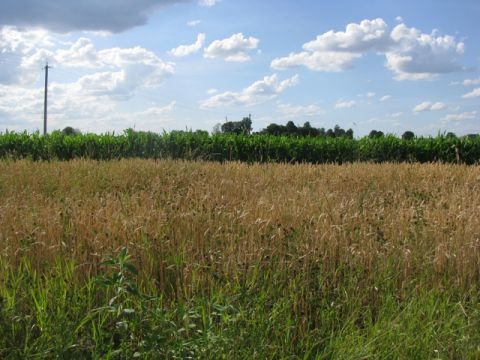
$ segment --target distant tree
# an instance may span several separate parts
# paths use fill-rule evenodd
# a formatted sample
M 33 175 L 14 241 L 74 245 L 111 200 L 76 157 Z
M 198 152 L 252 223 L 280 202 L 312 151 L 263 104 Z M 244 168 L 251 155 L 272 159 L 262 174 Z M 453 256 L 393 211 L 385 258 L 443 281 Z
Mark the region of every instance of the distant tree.
M 297 133 L 297 126 L 292 122 L 294 121 L 288 121 L 286 125 L 286 130 L 287 134 L 292 135 L 296 135 Z
M 345 137 L 350 138 L 348 139 L 353 139 L 353 135 L 354 135 L 353 131 L 351 128 L 347 130 L 345 134 Z
M 326 137 L 330 137 L 333 138 L 335 137 L 335 133 L 334 130 L 330 129 L 329 128 L 326 132 Z
M 302 136 L 308 136 L 315 137 L 320 135 L 320 129 L 310 126 L 312 125 L 308 121 L 304 123 L 303 127 L 299 127 L 298 130 L 298 134 Z
M 252 129 L 252 124 L 251 117 L 250 115 L 247 117 L 243 117 L 242 121 L 236 122 L 227 122 L 221 125 L 221 132 L 223 133 L 240 134 L 244 134 L 248 135 L 251 133 Z
M 61 132 L 65 135 L 70 136 L 80 135 L 81 133 L 82 132 L 78 129 L 74 129 L 74 128 L 70 126 L 66 126 Z
M 413 140 L 415 138 L 415 134 L 411 131 L 405 131 L 402 135 L 402 139 L 405 140 Z
M 335 125 L 333 132 L 334 132 L 335 137 L 344 137 L 346 132 L 346 131 L 339 126 L 340 125 Z
M 384 133 L 381 131 L 373 130 L 369 133 L 368 137 L 371 138 L 377 138 L 384 137 Z
M 457 135 L 456 134 L 452 132 L 448 132 L 446 135 L 447 138 L 457 138 Z
M 270 124 L 263 130 L 260 132 L 266 134 L 278 136 L 283 134 L 284 132 L 284 126 L 273 123 L 271 124 Z

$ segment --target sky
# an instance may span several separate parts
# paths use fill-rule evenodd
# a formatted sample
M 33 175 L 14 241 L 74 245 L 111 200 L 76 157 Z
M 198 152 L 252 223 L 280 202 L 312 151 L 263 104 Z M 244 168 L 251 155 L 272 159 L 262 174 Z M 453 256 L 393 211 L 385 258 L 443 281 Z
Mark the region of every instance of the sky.
M 0 131 L 35 131 L 43 128 L 44 66 L 49 63 L 48 112 L 48 131 L 72 126 L 84 132 L 119 133 L 128 128 L 158 132 L 177 130 L 212 130 L 216 124 L 251 116 L 255 132 L 271 123 L 284 124 L 289 121 L 301 126 L 308 121 L 314 127 L 332 128 L 336 125 L 354 130 L 355 136 L 364 136 L 373 129 L 399 135 L 408 130 L 427 137 L 450 131 L 460 135 L 480 132 L 480 32 L 477 25 L 480 8 L 480 0 L 339 0 L 335 1 L 283 0 L 88 0 L 74 2 L 59 0 L 3 0 L 0 4 Z

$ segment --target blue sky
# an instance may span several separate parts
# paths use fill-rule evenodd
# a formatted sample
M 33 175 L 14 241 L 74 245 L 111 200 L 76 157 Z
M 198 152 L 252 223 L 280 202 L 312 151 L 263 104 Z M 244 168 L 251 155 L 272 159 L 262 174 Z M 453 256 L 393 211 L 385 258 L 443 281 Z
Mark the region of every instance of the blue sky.
M 87 0 L 77 3 L 54 0 L 18 0 L 1 2 L 0 8 L 0 130 L 41 130 L 43 118 L 43 66 L 47 60 L 51 65 L 49 91 L 49 131 L 69 126 L 92 132 L 119 132 L 132 126 L 139 130 L 212 129 L 215 124 L 252 115 L 254 129 L 259 130 L 273 122 L 283 124 L 291 120 L 298 124 L 308 121 L 314 126 L 330 128 L 337 124 L 345 128 L 352 128 L 358 137 L 374 129 L 398 135 L 409 129 L 418 134 L 429 135 L 450 131 L 463 134 L 480 132 L 480 33 L 476 24 L 480 9 L 479 0 L 355 1 L 151 0 Z

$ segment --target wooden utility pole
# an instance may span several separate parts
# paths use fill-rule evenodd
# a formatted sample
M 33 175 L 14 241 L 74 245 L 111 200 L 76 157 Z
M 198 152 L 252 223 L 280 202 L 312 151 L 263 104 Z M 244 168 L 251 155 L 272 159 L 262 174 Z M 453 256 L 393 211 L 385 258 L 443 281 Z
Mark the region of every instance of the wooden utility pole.
M 43 134 L 46 135 L 47 131 L 47 107 L 48 87 L 48 71 L 50 67 L 47 62 L 45 68 L 44 66 L 45 74 L 45 81 L 44 100 L 44 129 Z

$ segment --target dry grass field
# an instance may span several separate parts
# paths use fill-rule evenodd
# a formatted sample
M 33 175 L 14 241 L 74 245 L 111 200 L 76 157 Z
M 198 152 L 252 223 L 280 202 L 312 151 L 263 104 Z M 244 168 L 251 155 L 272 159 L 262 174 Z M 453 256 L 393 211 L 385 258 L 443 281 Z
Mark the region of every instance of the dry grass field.
M 104 162 L 78 160 L 67 162 L 0 161 L 0 354 L 4 358 L 41 357 L 170 358 L 473 358 L 480 356 L 479 318 L 480 254 L 480 167 L 433 164 L 383 164 L 319 165 L 257 164 L 130 160 Z M 122 267 L 122 250 L 128 267 Z M 119 291 L 133 285 L 136 291 Z

